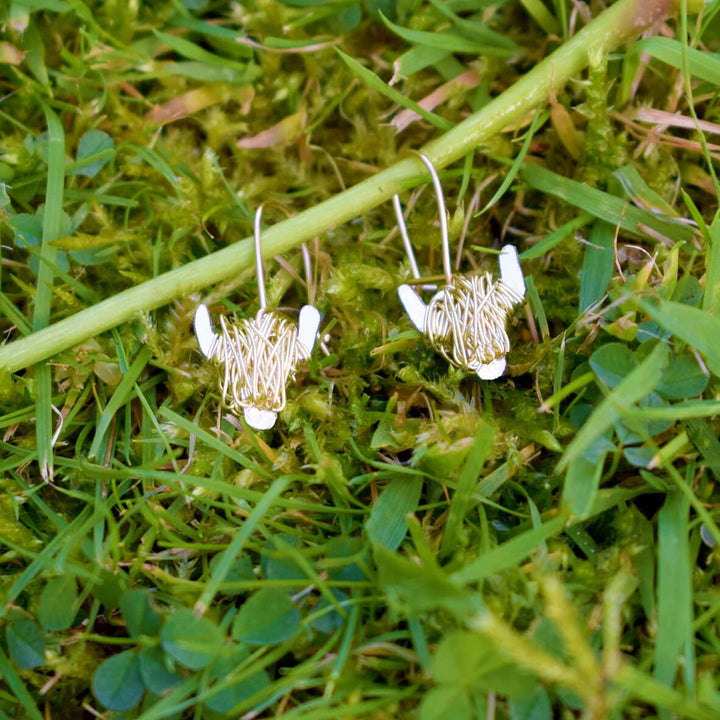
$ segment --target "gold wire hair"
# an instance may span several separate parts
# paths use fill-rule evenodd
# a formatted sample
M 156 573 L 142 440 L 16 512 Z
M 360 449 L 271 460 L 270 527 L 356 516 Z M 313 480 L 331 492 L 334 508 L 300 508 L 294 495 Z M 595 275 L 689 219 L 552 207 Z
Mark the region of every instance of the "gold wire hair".
M 417 153 L 431 175 L 439 209 L 445 284 L 426 305 L 414 289 L 407 285 L 399 287 L 399 295 L 412 321 L 427 337 L 432 347 L 452 364 L 466 371 L 475 371 L 482 379 L 493 379 L 502 374 L 505 368 L 505 355 L 511 350 L 506 328 L 507 313 L 524 298 L 525 286 L 514 246 L 502 247 L 500 262 L 501 278 L 495 281 L 489 272 L 482 275 L 452 275 L 451 268 L 448 227 L 444 199 L 438 174 L 430 160 L 423 154 Z M 409 239 L 398 195 L 392 199 L 399 228 L 414 278 L 419 280 L 420 274 Z
M 229 323 L 224 317 L 220 317 L 220 334 L 212 331 L 207 310 L 203 304 L 196 310 L 195 328 L 201 350 L 207 357 L 222 365 L 224 369 L 220 385 L 224 405 L 235 414 L 244 413 L 247 422 L 257 429 L 267 429 L 274 424 L 277 413 L 284 409 L 286 402 L 286 386 L 289 379 L 294 378 L 298 364 L 309 359 L 315 340 L 320 319 L 319 313 L 311 304 L 301 308 L 299 324 L 295 324 L 275 311 L 267 309 L 260 240 L 262 205 L 256 212 L 254 226 L 254 241 L 258 287 L 259 309 L 255 317 Z M 310 256 L 304 256 L 306 271 Z

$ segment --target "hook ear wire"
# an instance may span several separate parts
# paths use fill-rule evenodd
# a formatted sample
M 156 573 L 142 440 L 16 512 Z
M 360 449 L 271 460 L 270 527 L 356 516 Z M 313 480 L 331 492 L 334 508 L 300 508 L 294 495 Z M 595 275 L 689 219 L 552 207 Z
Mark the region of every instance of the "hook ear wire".
M 315 287 L 313 276 L 311 258 L 310 252 L 306 243 L 302 243 L 301 247 L 306 283 L 306 287 L 308 298 L 308 305 L 314 305 Z
M 256 265 L 256 269 L 258 288 L 258 293 L 260 309 L 260 313 L 264 312 L 267 307 L 267 303 L 264 279 L 264 272 L 261 251 L 261 227 L 262 203 L 256 211 L 254 222 L 254 242 Z
M 400 200 L 398 195 L 394 195 L 392 198 L 399 230 L 401 235 L 408 260 L 410 264 L 413 276 L 416 280 L 420 278 L 420 273 L 411 243 L 410 242 Z
M 428 170 L 430 174 L 436 195 L 440 219 L 443 261 L 443 266 L 446 284 L 450 284 L 452 272 L 451 267 L 447 216 L 441 183 L 437 172 L 433 164 L 425 154 L 415 151 Z

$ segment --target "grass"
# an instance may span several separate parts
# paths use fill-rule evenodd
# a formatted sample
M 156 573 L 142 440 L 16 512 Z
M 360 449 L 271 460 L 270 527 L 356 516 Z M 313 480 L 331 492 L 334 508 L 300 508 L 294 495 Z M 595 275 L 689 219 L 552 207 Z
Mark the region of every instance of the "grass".
M 720 3 L 624 1 L 592 6 L 592 18 L 564 0 L 495 3 L 370 1 L 233 3 L 183 0 L 146 4 L 36 0 L 2 9 L 0 326 L 7 340 L 0 350 L 0 718 L 255 718 L 714 718 L 720 711 L 717 634 L 720 448 L 720 222 L 716 218 Z M 482 382 L 454 369 L 430 349 L 402 313 L 395 290 L 409 275 L 389 198 L 400 192 L 420 267 L 428 277 L 441 272 L 436 210 L 416 149 L 433 159 L 446 189 L 452 249 L 462 272 L 494 268 L 500 244 L 516 243 L 527 279 L 529 301 L 510 320 L 509 370 L 499 381 Z M 321 346 L 293 383 L 275 429 L 258 434 L 220 409 L 217 368 L 202 359 L 191 329 L 196 305 L 243 318 L 257 311 L 251 219 L 262 202 L 268 302 L 293 314 L 313 294 L 323 317 Z M 306 241 L 312 257 L 312 288 L 305 287 L 299 245 Z

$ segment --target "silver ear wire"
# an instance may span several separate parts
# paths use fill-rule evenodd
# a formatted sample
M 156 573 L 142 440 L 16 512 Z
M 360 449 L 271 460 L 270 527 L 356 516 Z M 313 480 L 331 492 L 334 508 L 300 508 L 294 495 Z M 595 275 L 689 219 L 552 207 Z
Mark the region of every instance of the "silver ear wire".
M 220 387 L 224 404 L 235 414 L 242 412 L 248 425 L 258 430 L 266 430 L 274 425 L 278 414 L 286 406 L 286 386 L 300 363 L 309 359 L 316 340 L 321 317 L 319 311 L 311 305 L 306 305 L 300 310 L 299 323 L 295 324 L 275 311 L 267 309 L 267 303 L 261 252 L 261 223 L 262 205 L 255 214 L 254 227 L 254 242 L 258 287 L 259 309 L 255 317 L 232 323 L 220 316 L 221 333 L 214 333 L 206 305 L 201 305 L 196 309 L 194 325 L 199 346 L 204 355 L 218 363 L 223 369 Z
M 254 244 L 256 267 L 256 273 L 258 288 L 258 295 L 260 312 L 264 312 L 267 306 L 266 292 L 264 278 L 264 271 L 261 250 L 261 227 L 262 205 L 261 203 L 256 212 L 254 220 Z
M 439 207 L 444 272 L 446 283 L 426 305 L 416 290 L 408 285 L 401 285 L 398 289 L 399 298 L 411 321 L 420 332 L 426 335 L 432 347 L 452 364 L 465 370 L 474 371 L 480 379 L 489 380 L 502 376 L 506 367 L 505 355 L 511 350 L 506 330 L 507 313 L 525 297 L 525 283 L 515 247 L 508 244 L 501 249 L 499 261 L 500 279 L 495 281 L 489 273 L 482 275 L 452 276 L 447 218 L 440 179 L 431 161 L 421 153 L 417 154 L 430 173 Z M 398 196 L 393 196 L 393 202 L 401 235 L 415 280 L 420 279 L 420 275 L 408 235 Z

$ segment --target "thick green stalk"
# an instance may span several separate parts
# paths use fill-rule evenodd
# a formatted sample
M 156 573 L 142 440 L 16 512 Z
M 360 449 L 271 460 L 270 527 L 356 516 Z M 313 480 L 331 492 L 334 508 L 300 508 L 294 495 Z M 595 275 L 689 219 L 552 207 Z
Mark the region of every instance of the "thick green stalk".
M 425 146 L 423 151 L 439 169 L 461 158 L 547 101 L 551 90 L 556 90 L 587 65 L 589 50 L 609 52 L 637 35 L 678 8 L 681 0 L 619 0 L 497 98 L 448 132 Z M 253 265 L 253 245 L 250 237 L 226 248 L 122 292 L 53 325 L 0 348 L 0 367 L 14 372 L 76 345 L 130 319 L 138 313 L 151 310 L 243 271 Z M 407 183 L 427 173 L 418 158 L 408 158 L 330 199 L 268 229 L 263 234 L 263 255 L 269 257 L 281 254 L 331 228 L 354 218 L 387 201 Z M 689 11 L 698 11 L 703 5 L 702 0 L 687 0 Z

